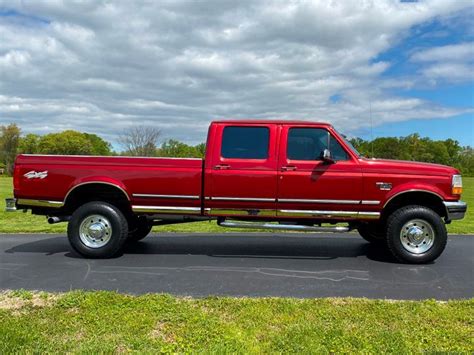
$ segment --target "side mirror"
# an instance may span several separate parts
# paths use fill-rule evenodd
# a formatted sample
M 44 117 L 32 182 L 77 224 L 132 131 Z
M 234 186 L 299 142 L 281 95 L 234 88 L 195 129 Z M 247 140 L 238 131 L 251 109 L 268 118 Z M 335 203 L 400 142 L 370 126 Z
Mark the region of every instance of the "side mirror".
M 329 163 L 335 163 L 335 162 L 332 158 L 332 157 L 331 153 L 329 149 L 324 149 L 322 153 L 321 152 L 321 157 L 324 162 Z

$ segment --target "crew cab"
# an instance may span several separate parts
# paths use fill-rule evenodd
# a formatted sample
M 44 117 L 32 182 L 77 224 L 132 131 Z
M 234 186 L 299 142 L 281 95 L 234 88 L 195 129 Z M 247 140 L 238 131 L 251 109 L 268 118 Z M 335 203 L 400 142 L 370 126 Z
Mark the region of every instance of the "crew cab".
M 224 227 L 302 231 L 345 232 L 356 229 L 364 239 L 387 249 L 398 261 L 408 263 L 426 263 L 435 260 L 443 251 L 447 242 L 446 223 L 463 218 L 467 207 L 460 199 L 462 191 L 462 179 L 458 170 L 447 166 L 414 162 L 363 158 L 330 124 L 301 121 L 280 121 L 255 120 L 251 121 L 217 121 L 211 123 L 208 133 L 205 159 L 158 158 L 115 156 L 110 157 L 82 156 L 18 155 L 14 169 L 14 198 L 7 199 L 7 210 L 31 210 L 33 214 L 47 216 L 49 223 L 68 222 L 68 238 L 73 249 L 84 257 L 105 258 L 119 254 L 126 242 L 136 242 L 149 234 L 153 225 L 199 221 L 212 219 Z

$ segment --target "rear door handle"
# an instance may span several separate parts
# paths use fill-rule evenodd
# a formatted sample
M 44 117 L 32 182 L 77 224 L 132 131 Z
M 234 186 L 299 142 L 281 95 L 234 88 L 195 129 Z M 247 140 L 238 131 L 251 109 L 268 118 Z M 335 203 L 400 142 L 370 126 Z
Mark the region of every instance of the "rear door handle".
M 293 171 L 297 170 L 297 167 L 295 166 L 284 166 L 280 169 L 283 171 Z
M 217 170 L 223 170 L 230 169 L 230 165 L 226 164 L 221 164 L 214 166 L 214 169 Z

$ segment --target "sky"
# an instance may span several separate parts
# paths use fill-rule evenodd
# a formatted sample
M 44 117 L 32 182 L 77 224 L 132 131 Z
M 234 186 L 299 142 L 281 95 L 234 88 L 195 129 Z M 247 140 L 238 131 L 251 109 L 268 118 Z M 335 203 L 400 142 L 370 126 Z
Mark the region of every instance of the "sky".
M 133 126 L 150 126 L 162 129 L 162 139 L 174 138 L 192 144 L 205 141 L 209 122 L 215 119 L 292 119 L 330 122 L 340 131 L 351 137 L 404 136 L 415 132 L 436 139 L 456 138 L 462 145 L 474 145 L 474 0 L 391 1 L 387 0 L 342 1 L 178 1 L 34 1 L 0 1 L 0 124 L 17 123 L 24 133 L 42 134 L 71 129 L 97 134 L 116 144 L 118 137 Z

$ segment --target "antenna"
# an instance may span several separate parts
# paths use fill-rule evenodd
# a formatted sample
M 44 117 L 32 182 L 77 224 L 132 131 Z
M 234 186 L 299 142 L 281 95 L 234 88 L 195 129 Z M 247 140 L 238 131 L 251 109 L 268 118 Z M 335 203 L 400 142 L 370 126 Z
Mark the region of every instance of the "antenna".
M 373 125 L 372 112 L 371 101 L 369 101 L 369 112 L 370 118 L 371 136 L 371 154 L 373 159 L 374 157 L 374 145 L 373 140 L 374 142 L 373 131 Z

